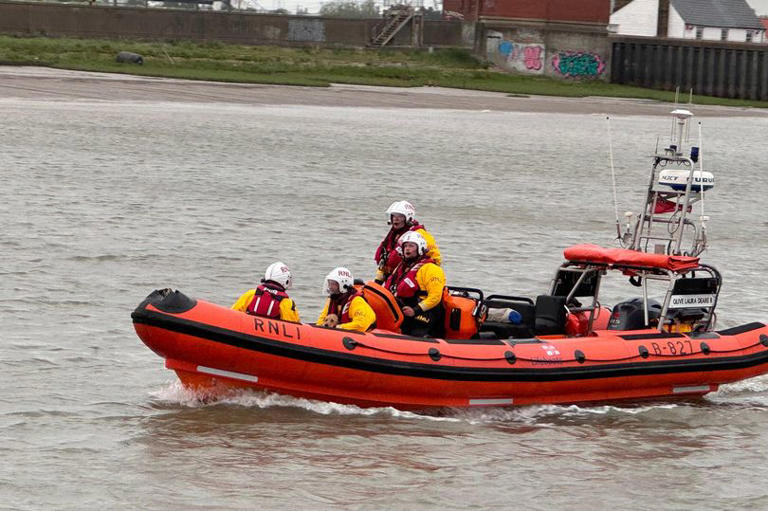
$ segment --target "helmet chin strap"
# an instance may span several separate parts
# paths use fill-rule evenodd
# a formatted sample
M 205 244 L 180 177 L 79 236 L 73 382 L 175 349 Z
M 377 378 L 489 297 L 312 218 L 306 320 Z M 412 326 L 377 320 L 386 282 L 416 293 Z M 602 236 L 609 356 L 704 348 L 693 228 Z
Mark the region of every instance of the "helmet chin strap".
M 335 299 L 341 296 L 350 292 L 350 289 L 346 289 L 343 291 L 340 290 L 340 291 L 336 293 L 333 293 L 329 295 L 331 299 L 332 298 Z

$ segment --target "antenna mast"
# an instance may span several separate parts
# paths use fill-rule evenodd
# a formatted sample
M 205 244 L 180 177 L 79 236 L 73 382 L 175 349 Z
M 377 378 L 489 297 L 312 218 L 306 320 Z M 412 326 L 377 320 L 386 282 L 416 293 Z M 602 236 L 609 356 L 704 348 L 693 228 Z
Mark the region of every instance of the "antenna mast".
M 683 146 L 689 134 L 689 124 L 693 114 L 687 109 L 677 108 L 671 112 L 672 124 L 670 145 L 661 151 L 656 150 L 653 159 L 645 204 L 638 220 L 630 248 L 638 251 L 674 255 L 684 255 L 697 256 L 706 249 L 706 234 L 705 223 L 707 219 L 703 213 L 697 218 L 691 218 L 693 204 L 704 198 L 704 192 L 714 186 L 714 175 L 703 170 L 703 163 L 700 159 L 701 131 L 699 131 L 699 146 L 692 146 L 687 156 Z M 695 170 L 695 165 L 699 161 L 699 170 Z

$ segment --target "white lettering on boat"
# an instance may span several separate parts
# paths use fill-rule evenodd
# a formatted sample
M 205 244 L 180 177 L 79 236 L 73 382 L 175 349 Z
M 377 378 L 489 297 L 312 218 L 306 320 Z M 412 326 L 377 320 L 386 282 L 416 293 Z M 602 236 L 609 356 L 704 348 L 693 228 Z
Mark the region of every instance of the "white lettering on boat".
M 697 295 L 673 295 L 670 301 L 669 308 L 701 307 L 711 307 L 715 305 L 715 294 L 699 294 Z

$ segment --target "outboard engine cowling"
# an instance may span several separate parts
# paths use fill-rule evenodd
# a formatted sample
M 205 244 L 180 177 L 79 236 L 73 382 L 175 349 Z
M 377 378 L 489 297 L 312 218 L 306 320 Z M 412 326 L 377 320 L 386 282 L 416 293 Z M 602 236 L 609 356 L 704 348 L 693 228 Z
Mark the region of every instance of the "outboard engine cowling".
M 607 328 L 609 330 L 636 330 L 645 328 L 644 307 L 642 298 L 635 298 L 618 303 L 614 307 Z M 649 327 L 655 327 L 658 323 L 662 307 L 658 301 L 653 299 L 648 299 L 648 307 Z

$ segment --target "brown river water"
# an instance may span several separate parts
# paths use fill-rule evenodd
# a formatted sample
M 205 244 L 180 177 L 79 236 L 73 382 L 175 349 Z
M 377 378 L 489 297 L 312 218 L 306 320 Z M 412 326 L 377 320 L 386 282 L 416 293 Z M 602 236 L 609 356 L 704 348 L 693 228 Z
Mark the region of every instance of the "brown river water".
M 0 364 L 3 384 L 0 402 L 0 509 L 609 509 L 768 509 L 768 492 L 762 472 L 768 465 L 768 377 L 726 386 L 702 400 L 586 406 L 542 406 L 445 412 L 432 415 L 322 403 L 251 392 L 217 403 L 201 403 L 178 385 L 174 375 L 135 335 L 129 314 L 154 288 L 175 287 L 189 295 L 228 305 L 257 282 L 267 264 L 281 258 L 295 270 L 294 297 L 304 320 L 314 320 L 323 303 L 322 278 L 333 266 L 346 265 L 362 279 L 374 274 L 373 251 L 387 229 L 384 211 L 392 200 L 408 198 L 441 247 L 449 283 L 509 294 L 536 295 L 545 291 L 567 245 L 584 241 L 610 245 L 615 232 L 605 115 L 484 110 L 239 104 L 211 102 L 0 97 L 0 219 Z M 705 166 L 716 174 L 717 186 L 706 200 L 711 246 L 702 258 L 723 272 L 718 328 L 768 319 L 765 262 L 767 221 L 766 114 L 732 115 L 725 108 L 703 118 Z M 669 134 L 668 105 L 658 104 L 657 115 L 617 115 L 612 120 L 620 212 L 639 209 L 657 136 Z

